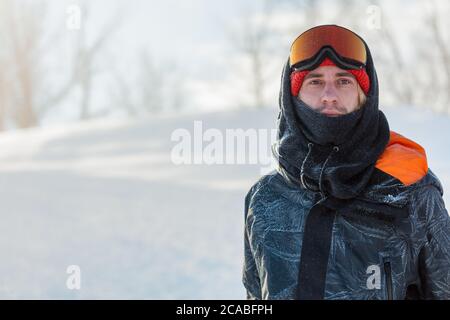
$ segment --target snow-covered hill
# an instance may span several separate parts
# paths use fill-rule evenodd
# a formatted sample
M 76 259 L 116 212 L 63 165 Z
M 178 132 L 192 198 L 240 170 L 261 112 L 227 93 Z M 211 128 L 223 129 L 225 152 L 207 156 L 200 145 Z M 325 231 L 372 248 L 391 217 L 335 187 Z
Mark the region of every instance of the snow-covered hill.
M 193 133 L 194 120 L 202 120 L 203 129 L 215 128 L 223 132 L 228 128 L 275 128 L 276 110 L 251 111 L 247 110 L 160 117 L 151 119 L 94 121 L 60 127 L 25 130 L 0 134 L 0 212 L 1 216 L 0 233 L 0 298 L 54 298 L 71 299 L 83 298 L 130 299 L 240 299 L 246 296 L 241 283 L 243 219 L 243 199 L 248 189 L 261 175 L 261 164 L 204 164 L 176 165 L 171 160 L 171 151 L 176 143 L 170 139 L 173 131 L 182 127 Z M 450 199 L 447 192 L 450 186 L 450 153 L 448 139 L 450 135 L 450 118 L 408 108 L 384 109 L 392 129 L 418 142 L 427 150 L 429 165 L 444 184 L 446 204 Z M 78 265 L 81 269 L 81 290 L 69 290 L 66 285 L 67 276 L 66 270 L 69 265 Z

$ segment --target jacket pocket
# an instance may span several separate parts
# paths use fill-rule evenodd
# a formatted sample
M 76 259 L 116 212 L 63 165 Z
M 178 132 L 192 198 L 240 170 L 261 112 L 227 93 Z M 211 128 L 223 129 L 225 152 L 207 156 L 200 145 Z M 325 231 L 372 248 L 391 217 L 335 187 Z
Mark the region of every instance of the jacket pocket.
M 383 263 L 384 267 L 385 279 L 385 285 L 387 300 L 393 300 L 393 286 L 392 275 L 391 262 L 387 259 L 385 259 Z

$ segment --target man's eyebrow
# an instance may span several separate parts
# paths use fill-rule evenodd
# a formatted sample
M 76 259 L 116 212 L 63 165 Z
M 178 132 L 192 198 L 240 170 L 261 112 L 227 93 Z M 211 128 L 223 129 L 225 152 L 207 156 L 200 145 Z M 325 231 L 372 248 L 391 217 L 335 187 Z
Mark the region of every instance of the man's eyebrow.
M 348 72 L 339 72 L 335 74 L 336 76 L 341 77 L 343 76 L 352 77 L 354 78 L 354 75 Z
M 311 78 L 318 78 L 323 77 L 323 74 L 317 73 L 313 73 L 311 72 L 306 75 L 304 80 Z

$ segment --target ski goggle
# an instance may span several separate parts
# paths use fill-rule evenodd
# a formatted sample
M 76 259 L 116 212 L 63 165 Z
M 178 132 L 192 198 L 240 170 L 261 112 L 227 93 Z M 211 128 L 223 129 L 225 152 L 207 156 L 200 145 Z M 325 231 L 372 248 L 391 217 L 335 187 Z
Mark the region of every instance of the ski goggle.
M 362 39 L 355 33 L 345 28 L 335 25 L 323 25 L 309 29 L 296 38 L 291 46 L 290 55 L 290 65 L 293 70 L 310 70 L 318 66 L 326 54 L 339 66 L 346 69 L 359 69 L 365 67 L 367 60 L 367 55 L 365 45 Z

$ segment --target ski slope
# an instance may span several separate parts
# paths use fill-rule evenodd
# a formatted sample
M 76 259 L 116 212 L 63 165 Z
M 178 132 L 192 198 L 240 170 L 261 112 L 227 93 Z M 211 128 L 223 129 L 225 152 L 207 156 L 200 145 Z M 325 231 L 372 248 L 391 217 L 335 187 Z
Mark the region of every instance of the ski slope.
M 67 125 L 0 133 L 0 212 L 1 216 L 0 233 L 0 299 L 244 299 L 246 294 L 241 283 L 243 219 L 243 201 L 248 188 L 261 176 L 261 166 L 256 164 L 204 164 L 176 165 L 171 160 L 171 151 L 176 143 L 170 139 L 175 129 L 184 128 L 192 132 L 194 120 L 202 120 L 204 129 L 215 128 L 223 131 L 228 128 L 275 128 L 277 109 L 253 111 L 221 111 L 198 114 L 162 116 L 137 120 L 97 120 Z M 450 117 L 406 108 L 384 109 L 392 129 L 421 144 L 427 151 L 429 165 L 443 183 L 445 202 L 449 204 L 450 170 L 450 153 L 448 140 L 450 136 Z M 81 268 L 81 290 L 69 290 L 65 284 L 69 275 L 65 272 L 71 264 Z

